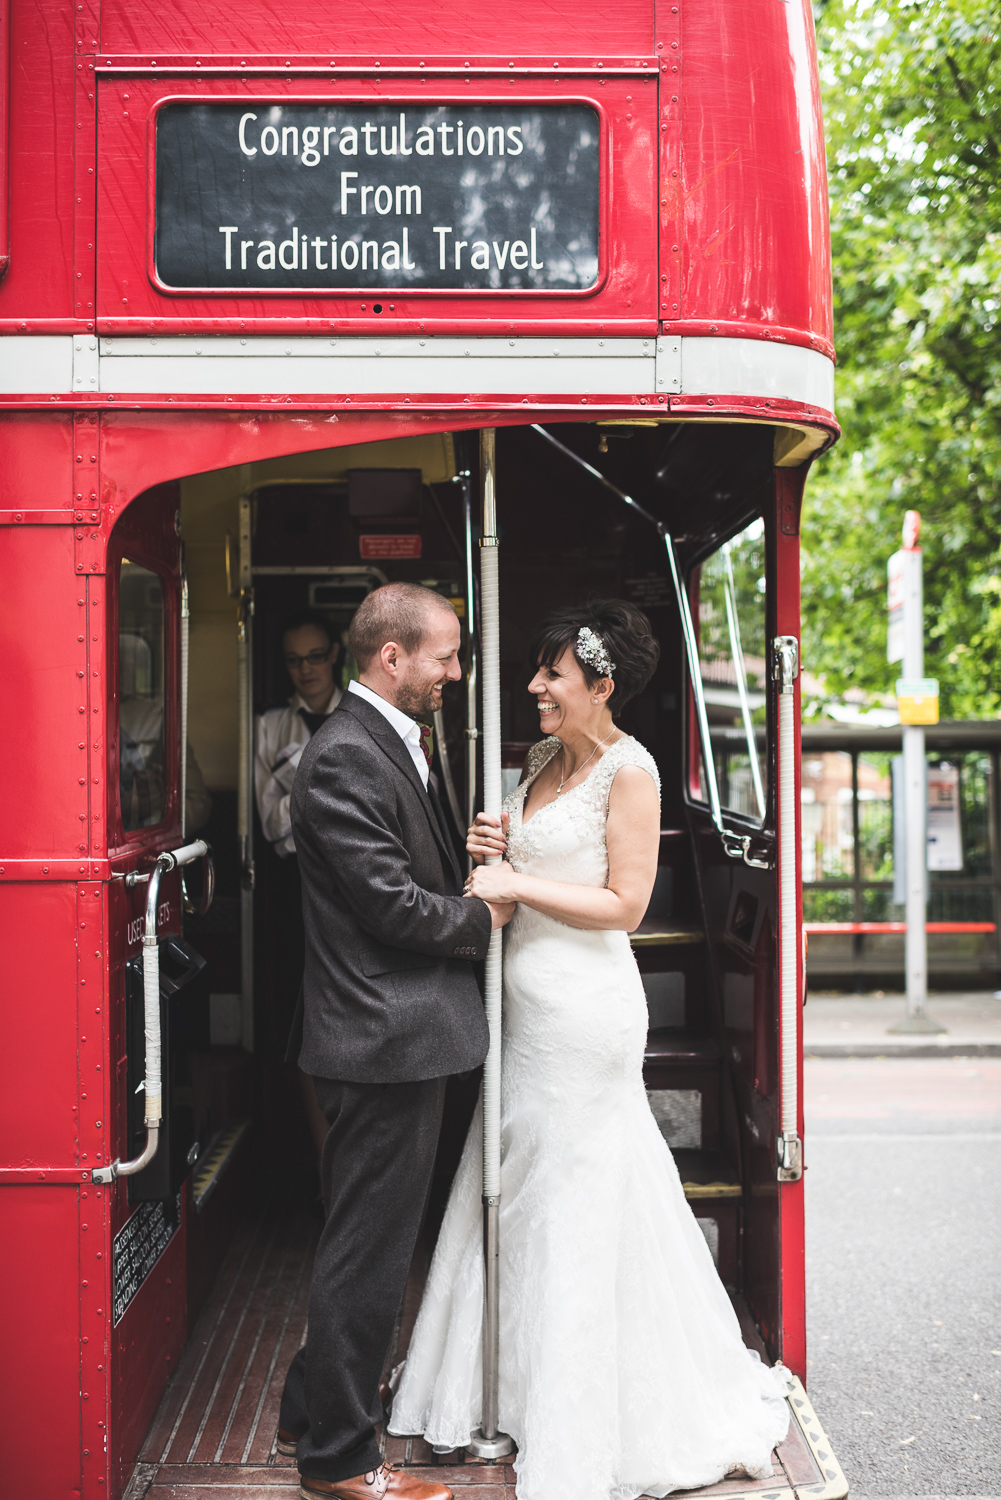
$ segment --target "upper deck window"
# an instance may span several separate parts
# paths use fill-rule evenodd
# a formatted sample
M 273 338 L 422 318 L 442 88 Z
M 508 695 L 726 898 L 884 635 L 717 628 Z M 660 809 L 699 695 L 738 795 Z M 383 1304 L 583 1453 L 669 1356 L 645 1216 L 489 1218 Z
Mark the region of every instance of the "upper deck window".
M 120 569 L 118 682 L 119 686 L 119 762 L 122 826 L 127 832 L 161 823 L 165 804 L 164 661 L 165 618 L 162 580 L 156 572 L 123 558 Z

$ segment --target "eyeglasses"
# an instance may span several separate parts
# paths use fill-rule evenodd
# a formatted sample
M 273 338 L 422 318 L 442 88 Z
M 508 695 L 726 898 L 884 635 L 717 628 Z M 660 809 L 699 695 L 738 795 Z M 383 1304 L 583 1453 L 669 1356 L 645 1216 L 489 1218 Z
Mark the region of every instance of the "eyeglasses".
M 329 660 L 332 647 L 325 650 L 315 650 L 305 655 L 286 654 L 284 659 L 287 667 L 290 671 L 299 670 L 304 664 L 316 667 L 326 664 Z

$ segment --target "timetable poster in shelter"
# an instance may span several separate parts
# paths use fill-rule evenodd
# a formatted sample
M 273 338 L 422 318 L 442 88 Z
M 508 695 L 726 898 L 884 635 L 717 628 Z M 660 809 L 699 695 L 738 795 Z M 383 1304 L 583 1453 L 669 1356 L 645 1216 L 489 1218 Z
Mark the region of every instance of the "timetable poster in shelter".
M 960 768 L 952 764 L 928 765 L 927 778 L 927 868 L 931 871 L 961 871 L 963 866 L 960 801 Z

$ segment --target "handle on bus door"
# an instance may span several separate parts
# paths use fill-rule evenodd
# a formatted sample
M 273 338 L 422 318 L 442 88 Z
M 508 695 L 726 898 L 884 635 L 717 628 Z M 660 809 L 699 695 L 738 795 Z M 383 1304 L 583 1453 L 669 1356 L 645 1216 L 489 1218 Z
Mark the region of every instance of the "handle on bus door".
M 124 1162 L 117 1159 L 107 1167 L 93 1169 L 91 1176 L 92 1183 L 110 1183 L 120 1176 L 131 1176 L 143 1170 L 157 1153 L 162 1113 L 159 950 L 157 935 L 157 914 L 162 876 L 203 857 L 207 861 L 201 908 L 207 910 L 214 887 L 214 872 L 210 846 L 200 839 L 177 849 L 161 853 L 147 876 L 133 872 L 125 878 L 127 887 L 148 882 L 143 945 L 143 968 L 146 1077 L 144 1082 L 146 1142 L 143 1151 L 134 1159 Z

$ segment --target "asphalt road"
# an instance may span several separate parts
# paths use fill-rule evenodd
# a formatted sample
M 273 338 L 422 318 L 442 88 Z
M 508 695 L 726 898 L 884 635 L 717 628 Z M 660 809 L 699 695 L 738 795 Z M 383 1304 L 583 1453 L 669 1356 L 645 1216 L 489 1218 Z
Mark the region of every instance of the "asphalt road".
M 856 1496 L 1001 1496 L 1001 1058 L 928 1059 L 818 1059 L 806 1063 L 807 1171 L 808 1382 L 811 1398 Z

